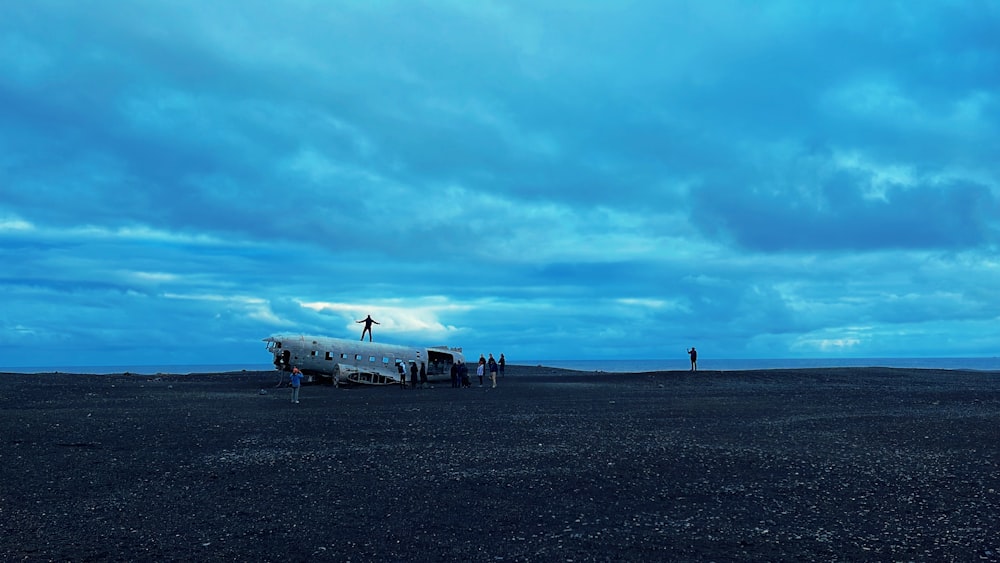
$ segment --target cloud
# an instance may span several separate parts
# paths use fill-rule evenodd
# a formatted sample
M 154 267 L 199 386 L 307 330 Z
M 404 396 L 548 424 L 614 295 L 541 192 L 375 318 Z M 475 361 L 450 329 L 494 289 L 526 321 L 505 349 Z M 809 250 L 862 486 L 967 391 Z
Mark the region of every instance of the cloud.
M 708 357 L 995 354 L 997 341 L 982 332 L 995 317 L 996 250 L 1000 244 L 1000 182 L 995 164 L 999 114 L 996 33 L 1000 10 L 992 1 L 967 7 L 945 4 L 650 2 L 621 3 L 347 3 L 171 2 L 110 6 L 40 2 L 0 7 L 0 261 L 0 285 L 10 297 L 0 316 L 0 335 L 37 358 L 70 363 L 265 361 L 259 339 L 276 331 L 354 337 L 357 317 L 376 316 L 380 337 L 505 352 L 509 358 L 673 357 L 694 343 Z

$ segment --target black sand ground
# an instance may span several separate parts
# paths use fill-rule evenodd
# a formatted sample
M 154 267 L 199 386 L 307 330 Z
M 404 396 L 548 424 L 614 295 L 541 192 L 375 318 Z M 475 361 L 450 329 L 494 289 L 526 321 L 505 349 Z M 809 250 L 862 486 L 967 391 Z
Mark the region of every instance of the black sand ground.
M 1000 559 L 1000 374 L 927 370 L 859 369 L 633 374 L 569 374 L 557 370 L 511 366 L 499 389 L 431 389 L 303 387 L 301 405 L 290 404 L 288 389 L 274 389 L 272 373 L 201 375 L 0 375 L 0 557 L 5 561 L 73 560 L 596 561 L 692 560 L 845 561 L 875 560 L 971 561 Z

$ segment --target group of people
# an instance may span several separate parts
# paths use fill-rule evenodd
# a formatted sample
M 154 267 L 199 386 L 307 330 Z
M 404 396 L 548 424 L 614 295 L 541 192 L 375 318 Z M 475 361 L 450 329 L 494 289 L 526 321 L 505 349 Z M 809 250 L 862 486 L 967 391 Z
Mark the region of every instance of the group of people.
M 468 368 L 462 360 L 452 363 L 450 370 L 452 388 L 460 388 L 471 387 L 471 383 L 469 379 Z
M 506 360 L 504 354 L 500 354 L 499 360 L 495 359 L 491 352 L 487 358 L 482 354 L 479 359 L 476 372 L 479 380 L 479 386 L 483 388 L 485 376 L 490 378 L 491 388 L 497 388 L 497 379 L 505 375 Z M 460 360 L 451 364 L 450 372 L 452 388 L 466 388 L 472 386 L 469 374 L 469 369 L 464 361 Z M 426 366 L 425 362 L 419 362 L 419 368 L 417 362 L 410 362 L 409 367 L 410 388 L 425 388 L 428 384 Z M 407 388 L 407 376 L 405 362 L 397 360 L 397 367 L 401 388 Z
M 487 371 L 492 384 L 492 388 L 496 388 L 498 374 L 503 375 L 505 367 L 505 359 L 502 353 L 498 362 L 491 353 L 488 360 L 482 354 L 478 362 L 477 371 L 480 387 L 483 387 L 483 381 Z
M 411 387 L 415 389 L 419 387 L 424 389 L 428 384 L 426 365 L 424 362 L 419 362 L 419 368 L 417 362 L 411 362 L 409 365 L 410 379 Z M 396 365 L 398 370 L 401 388 L 407 389 L 407 380 L 405 364 L 402 360 L 398 360 Z
M 490 352 L 488 360 L 484 355 L 480 356 L 477 366 L 477 374 L 479 381 L 479 386 L 483 388 L 484 380 L 488 372 L 493 389 L 497 387 L 497 377 L 504 377 L 506 360 L 504 354 L 500 354 L 499 360 L 496 360 Z M 452 388 L 458 388 L 471 387 L 468 368 L 463 360 L 452 364 L 451 370 Z

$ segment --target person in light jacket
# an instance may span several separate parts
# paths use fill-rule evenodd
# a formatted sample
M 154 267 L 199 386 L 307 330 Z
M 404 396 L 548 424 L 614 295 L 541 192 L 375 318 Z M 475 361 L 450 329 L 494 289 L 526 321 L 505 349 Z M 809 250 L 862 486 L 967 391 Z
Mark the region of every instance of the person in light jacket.
M 290 377 L 290 382 L 292 390 L 292 403 L 297 404 L 299 403 L 299 392 L 303 375 L 299 368 L 293 367 Z

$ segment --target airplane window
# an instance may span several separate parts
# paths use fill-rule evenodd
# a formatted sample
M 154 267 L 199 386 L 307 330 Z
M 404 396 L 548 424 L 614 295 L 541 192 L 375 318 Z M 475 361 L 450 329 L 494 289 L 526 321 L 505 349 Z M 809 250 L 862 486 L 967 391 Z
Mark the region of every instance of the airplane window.
M 369 358 L 369 362 L 374 362 L 376 361 L 376 357 L 374 356 L 370 356 Z
M 348 357 L 349 356 L 345 353 L 341 353 L 340 355 L 341 359 L 347 359 Z
M 355 356 L 355 360 L 359 361 L 363 359 L 361 358 L 364 357 L 360 354 L 356 354 Z
M 309 354 L 313 357 L 315 357 L 317 355 L 317 351 L 314 350 Z
M 325 359 L 328 360 L 332 360 L 332 355 L 330 352 L 326 352 Z
M 391 360 L 387 357 L 383 357 L 382 360 L 382 361 L 384 364 L 388 364 L 390 361 Z

